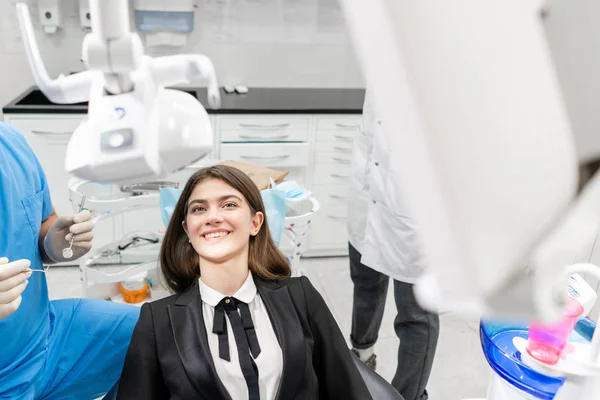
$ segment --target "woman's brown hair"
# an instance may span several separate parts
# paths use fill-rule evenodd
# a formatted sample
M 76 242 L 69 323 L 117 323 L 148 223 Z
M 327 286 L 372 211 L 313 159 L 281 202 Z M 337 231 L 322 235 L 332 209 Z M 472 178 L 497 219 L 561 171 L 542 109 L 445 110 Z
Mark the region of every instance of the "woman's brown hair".
M 241 193 L 248 204 L 253 215 L 257 212 L 261 212 L 266 216 L 262 226 L 256 236 L 250 236 L 248 265 L 253 274 L 265 280 L 279 280 L 289 277 L 291 273 L 289 264 L 284 256 L 277 248 L 272 238 L 267 222 L 265 209 L 259 189 L 249 177 L 242 171 L 233 167 L 221 165 L 216 165 L 199 170 L 191 176 L 181 194 L 170 220 L 161 248 L 159 257 L 162 271 L 167 285 L 174 293 L 182 293 L 190 287 L 200 275 L 199 256 L 188 240 L 188 236 L 183 228 L 182 223 L 186 218 L 188 210 L 188 201 L 193 191 L 197 185 L 208 179 L 219 179 Z

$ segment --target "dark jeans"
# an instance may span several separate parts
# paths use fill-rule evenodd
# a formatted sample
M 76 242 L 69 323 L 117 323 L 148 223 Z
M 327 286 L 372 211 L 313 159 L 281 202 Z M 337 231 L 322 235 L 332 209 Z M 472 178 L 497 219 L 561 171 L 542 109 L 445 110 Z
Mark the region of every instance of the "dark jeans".
M 394 280 L 394 294 L 397 311 L 397 315 L 394 322 L 394 329 L 400 341 L 398 352 L 398 364 L 392 384 L 406 400 L 428 400 L 426 387 L 431 371 L 439 334 L 439 315 L 424 310 L 417 304 L 413 291 L 413 285 Z M 361 255 L 353 246 L 349 244 L 349 255 L 351 276 L 354 285 L 353 309 L 351 335 L 351 341 L 355 349 L 365 349 L 374 345 L 377 339 L 384 312 L 389 281 L 389 277 L 370 268 L 360 263 Z

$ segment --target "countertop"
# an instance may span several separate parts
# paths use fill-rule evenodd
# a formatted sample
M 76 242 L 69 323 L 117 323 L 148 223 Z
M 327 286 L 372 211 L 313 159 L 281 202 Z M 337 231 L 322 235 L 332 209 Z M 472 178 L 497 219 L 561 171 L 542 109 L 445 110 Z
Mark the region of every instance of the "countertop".
M 358 114 L 362 113 L 365 90 L 357 88 L 340 89 L 330 88 L 266 88 L 250 87 L 247 94 L 228 94 L 221 88 L 221 107 L 216 110 L 210 108 L 207 101 L 207 88 L 174 88 L 194 95 L 204 106 L 209 114 L 275 114 L 279 113 L 292 114 Z M 1 109 L 5 114 L 87 114 L 87 103 L 61 105 L 52 103 L 35 87 L 31 87 Z

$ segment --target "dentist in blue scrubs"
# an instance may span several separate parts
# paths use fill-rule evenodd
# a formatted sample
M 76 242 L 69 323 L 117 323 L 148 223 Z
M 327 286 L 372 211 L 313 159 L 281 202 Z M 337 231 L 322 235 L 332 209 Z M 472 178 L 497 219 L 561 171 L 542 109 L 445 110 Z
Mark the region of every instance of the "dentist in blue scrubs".
M 45 175 L 37 159 L 21 134 L 13 128 L 0 122 L 0 399 L 95 399 L 105 394 L 119 378 L 132 332 L 139 315 L 139 308 L 100 300 L 82 299 L 49 300 L 46 273 L 30 271 L 43 269 L 43 265 L 65 261 L 62 252 L 74 235 L 72 260 L 80 257 L 90 251 L 94 225 L 88 210 L 71 217 L 59 217 L 54 212 Z

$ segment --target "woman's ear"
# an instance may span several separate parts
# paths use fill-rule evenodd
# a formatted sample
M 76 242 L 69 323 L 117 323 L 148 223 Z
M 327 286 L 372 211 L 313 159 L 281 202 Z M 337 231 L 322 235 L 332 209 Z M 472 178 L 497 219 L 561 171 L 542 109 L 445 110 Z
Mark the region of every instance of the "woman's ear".
M 256 236 L 260 230 L 264 221 L 264 215 L 262 212 L 258 211 L 259 212 L 256 212 L 252 218 L 251 224 L 251 228 L 250 232 L 252 236 Z
M 182 221 L 182 226 L 186 234 L 188 234 L 188 230 L 186 221 L 184 221 L 186 220 Z

